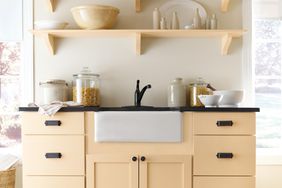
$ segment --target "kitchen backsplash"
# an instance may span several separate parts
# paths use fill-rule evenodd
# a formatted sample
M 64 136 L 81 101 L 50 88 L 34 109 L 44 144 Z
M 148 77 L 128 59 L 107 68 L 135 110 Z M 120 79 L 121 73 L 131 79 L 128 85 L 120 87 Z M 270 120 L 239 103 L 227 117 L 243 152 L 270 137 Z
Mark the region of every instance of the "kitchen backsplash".
M 75 38 L 60 40 L 57 41 L 57 53 L 54 57 L 50 54 L 45 45 L 40 39 L 35 38 L 35 71 L 36 101 L 40 101 L 41 97 L 41 92 L 38 83 L 48 79 L 62 79 L 72 82 L 72 75 L 77 73 L 84 67 L 90 67 L 92 71 L 101 75 L 101 84 L 102 106 L 121 106 L 133 104 L 133 99 L 136 80 L 140 78 L 142 86 L 148 83 L 152 84 L 152 89 L 148 90 L 144 97 L 143 102 L 144 105 L 167 106 L 167 89 L 170 82 L 177 77 L 182 77 L 187 85 L 198 77 L 203 77 L 215 87 L 219 89 L 241 89 L 243 84 L 242 75 L 242 43 L 241 39 L 234 40 L 230 49 L 231 53 L 227 56 L 222 56 L 219 52 L 221 45 L 221 40 L 216 38 L 155 39 L 146 39 L 142 40 L 142 45 L 143 55 L 139 56 L 136 55 L 133 47 L 135 44 L 131 38 Z M 152 13 L 155 7 L 162 5 L 167 0 L 142 0 L 142 5 L 143 9 L 141 13 L 135 13 L 135 0 L 113 0 L 87 0 L 83 1 L 70 0 L 66 1 L 57 1 L 56 12 L 51 13 L 47 10 L 42 1 L 35 1 L 35 16 L 34 20 L 49 19 L 56 19 L 69 22 L 71 28 L 76 27 L 70 12 L 70 8 L 78 5 L 91 4 L 97 3 L 111 5 L 118 7 L 121 11 L 116 28 L 123 29 L 152 28 Z M 232 1 L 230 11 L 226 13 L 220 12 L 220 6 L 221 0 L 214 0 L 210 1 L 202 0 L 198 0 L 206 9 L 209 14 L 216 13 L 219 21 L 219 28 L 223 29 L 238 29 L 242 28 L 242 8 L 241 1 Z

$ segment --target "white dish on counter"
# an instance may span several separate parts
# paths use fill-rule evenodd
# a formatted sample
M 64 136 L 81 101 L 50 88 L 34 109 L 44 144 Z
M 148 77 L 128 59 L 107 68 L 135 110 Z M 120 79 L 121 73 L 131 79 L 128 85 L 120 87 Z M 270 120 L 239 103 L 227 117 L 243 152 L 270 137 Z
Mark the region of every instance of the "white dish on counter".
M 65 28 L 68 24 L 69 23 L 60 21 L 52 20 L 42 20 L 40 21 L 36 21 L 34 24 L 35 28 L 38 29 L 65 29 Z
M 190 0 L 172 0 L 174 1 L 169 1 L 163 4 L 159 9 L 162 17 L 166 17 L 169 23 L 172 19 L 173 12 L 177 12 L 179 19 L 180 24 L 180 28 L 183 29 L 188 25 L 191 25 L 193 22 L 194 13 L 197 8 L 199 9 L 199 13 L 201 17 L 202 25 L 203 27 L 205 24 L 205 22 L 207 17 L 207 13 L 205 9 L 202 5 L 197 2 Z
M 244 91 L 242 90 L 221 90 L 217 91 L 213 91 L 213 94 L 216 95 L 222 95 L 222 99 L 219 103 L 219 107 L 238 107 L 239 105 L 243 100 L 244 95 Z
M 198 97 L 202 104 L 206 107 L 218 107 L 220 100 L 221 102 L 222 96 L 223 95 L 199 95 Z

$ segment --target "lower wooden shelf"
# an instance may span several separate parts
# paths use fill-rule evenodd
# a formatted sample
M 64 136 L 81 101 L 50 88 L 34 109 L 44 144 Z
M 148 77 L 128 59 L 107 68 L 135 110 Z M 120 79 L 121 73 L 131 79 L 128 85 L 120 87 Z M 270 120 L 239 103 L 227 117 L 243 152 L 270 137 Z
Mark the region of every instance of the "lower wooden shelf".
M 142 51 L 142 38 L 192 38 L 199 37 L 206 38 L 204 37 L 213 38 L 219 38 L 222 40 L 221 55 L 227 55 L 232 42 L 233 38 L 237 38 L 242 37 L 245 31 L 243 30 L 32 30 L 32 33 L 37 37 L 43 38 L 45 42 L 50 51 L 54 56 L 55 52 L 55 42 L 56 38 L 63 38 L 86 37 L 132 37 L 135 41 L 136 47 L 135 45 L 135 50 L 137 55 L 141 55 Z

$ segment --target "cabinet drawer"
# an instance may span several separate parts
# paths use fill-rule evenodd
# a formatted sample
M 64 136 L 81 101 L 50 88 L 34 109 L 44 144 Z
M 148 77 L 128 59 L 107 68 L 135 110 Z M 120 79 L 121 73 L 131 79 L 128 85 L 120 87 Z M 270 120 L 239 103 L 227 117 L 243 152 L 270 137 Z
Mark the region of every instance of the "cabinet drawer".
M 193 182 L 194 186 L 192 187 L 197 188 L 239 188 L 255 188 L 255 178 L 253 177 L 194 177 L 194 181 Z
M 28 176 L 24 176 L 23 184 L 23 188 L 64 188 L 62 187 L 71 188 L 84 188 L 85 186 L 85 180 L 84 176 L 80 176 L 74 177 L 76 176 L 69 177 L 59 176 L 61 177 L 49 176 Z
M 256 164 L 255 151 L 256 146 L 255 143 L 255 137 L 251 136 L 195 136 L 194 157 L 194 175 L 255 175 L 255 162 Z
M 34 112 L 24 112 L 22 115 L 22 124 L 23 124 L 22 128 L 23 134 L 84 134 L 84 113 L 82 112 L 60 112 L 55 115 L 51 117 L 50 117 L 43 115 L 38 114 L 40 113 Z
M 254 135 L 255 133 L 255 113 L 209 113 L 203 112 L 205 113 L 194 113 L 193 118 L 194 130 L 194 134 L 199 135 Z
M 23 160 L 24 162 L 23 167 L 24 173 L 27 175 L 84 175 L 84 136 L 23 136 Z

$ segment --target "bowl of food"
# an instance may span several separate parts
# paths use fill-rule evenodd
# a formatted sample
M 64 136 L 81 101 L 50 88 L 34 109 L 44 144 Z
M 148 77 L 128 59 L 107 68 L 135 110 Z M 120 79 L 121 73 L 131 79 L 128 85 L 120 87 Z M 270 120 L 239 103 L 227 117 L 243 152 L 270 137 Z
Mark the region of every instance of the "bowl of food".
M 220 95 L 198 95 L 198 97 L 201 103 L 206 107 L 218 107 L 219 104 L 222 98 L 222 96 Z
M 219 106 L 222 107 L 238 107 L 239 105 L 243 100 L 244 95 L 244 91 L 242 90 L 219 90 L 212 93 L 215 95 L 222 95 L 222 99 L 219 103 Z
M 65 27 L 69 24 L 66 22 L 59 21 L 53 20 L 39 20 L 41 21 L 36 21 L 34 24 L 36 29 L 65 29 Z
M 84 6 L 80 6 L 72 8 L 71 11 L 74 19 L 78 26 L 82 29 L 92 30 L 95 29 L 111 29 L 114 25 L 116 23 L 117 17 L 119 13 L 120 12 L 118 8 L 112 6 L 98 5 L 88 5 Z

